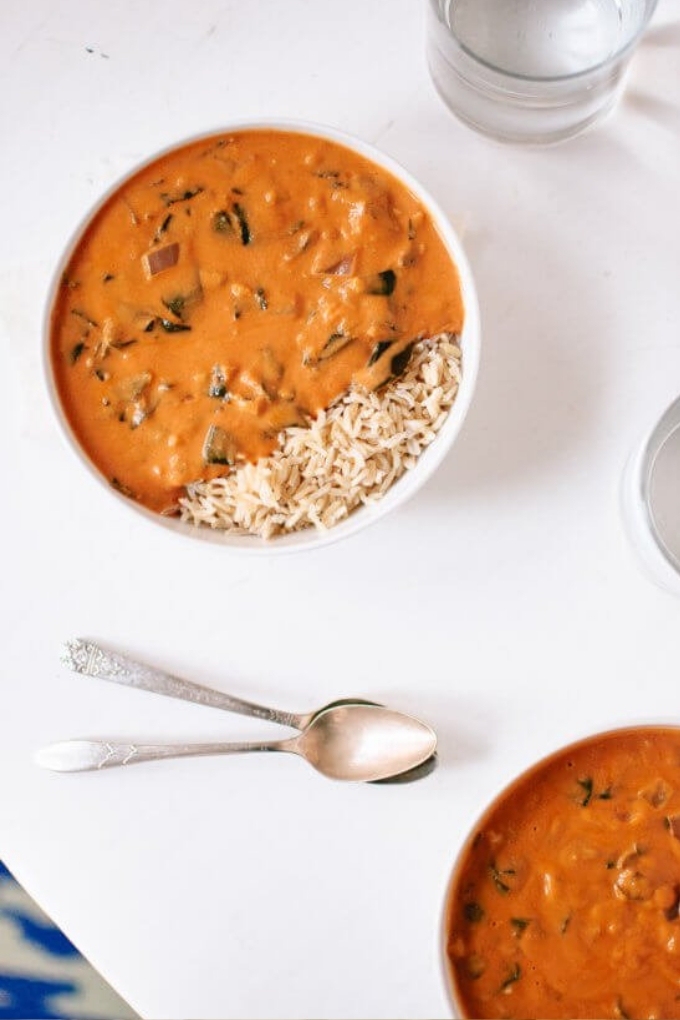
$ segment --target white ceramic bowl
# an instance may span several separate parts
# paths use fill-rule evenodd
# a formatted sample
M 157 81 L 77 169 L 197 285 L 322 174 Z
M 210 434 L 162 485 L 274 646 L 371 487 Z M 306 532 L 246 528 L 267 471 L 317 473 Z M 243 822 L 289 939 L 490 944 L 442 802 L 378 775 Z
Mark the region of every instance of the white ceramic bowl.
M 353 534 L 380 519 L 414 495 L 434 472 L 452 445 L 460 430 L 471 403 L 478 372 L 480 345 L 480 328 L 478 302 L 471 269 L 459 239 L 447 217 L 418 181 L 395 161 L 366 142 L 331 128 L 289 119 L 267 122 L 237 122 L 219 126 L 213 131 L 178 141 L 151 156 L 117 181 L 88 213 L 73 235 L 57 268 L 49 291 L 44 322 L 43 362 L 51 403 L 62 433 L 79 460 L 96 480 L 134 512 L 175 533 L 252 554 L 273 554 L 317 548 Z M 192 142 L 228 131 L 259 130 L 292 131 L 324 138 L 353 150 L 386 170 L 403 183 L 427 208 L 458 271 L 464 310 L 464 325 L 460 337 L 462 356 L 462 378 L 457 396 L 444 424 L 431 444 L 421 453 L 415 466 L 394 483 L 384 496 L 374 504 L 357 508 L 346 520 L 324 532 L 311 528 L 266 540 L 251 536 L 234 535 L 207 527 L 200 527 L 154 513 L 114 490 L 83 450 L 69 423 L 61 405 L 53 372 L 50 353 L 50 323 L 52 310 L 63 273 L 89 223 L 112 195 L 133 175 L 165 154 Z

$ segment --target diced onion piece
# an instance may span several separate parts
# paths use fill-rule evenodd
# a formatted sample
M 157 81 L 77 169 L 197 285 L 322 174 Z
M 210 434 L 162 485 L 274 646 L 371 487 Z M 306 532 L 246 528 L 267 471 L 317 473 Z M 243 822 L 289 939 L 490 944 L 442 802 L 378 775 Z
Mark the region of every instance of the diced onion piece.
M 172 267 L 177 264 L 179 257 L 179 244 L 176 242 L 153 250 L 142 256 L 142 261 L 146 275 L 150 278 Z
M 354 266 L 355 258 L 355 254 L 351 254 L 345 256 L 332 265 L 323 270 L 324 274 L 331 275 L 347 276 L 352 274 Z

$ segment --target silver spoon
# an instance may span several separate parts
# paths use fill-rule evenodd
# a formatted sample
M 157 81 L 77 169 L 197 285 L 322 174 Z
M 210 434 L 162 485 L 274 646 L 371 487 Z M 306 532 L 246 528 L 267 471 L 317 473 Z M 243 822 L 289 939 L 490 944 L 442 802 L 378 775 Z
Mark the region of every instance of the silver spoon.
M 433 755 L 437 739 L 430 727 L 411 717 L 377 705 L 346 704 L 332 707 L 318 713 L 300 734 L 288 739 L 269 742 L 150 745 L 142 744 L 121 744 L 103 741 L 76 740 L 57 743 L 38 752 L 37 761 L 41 766 L 57 771 L 73 771 L 96 770 L 139 762 L 180 757 L 280 751 L 294 753 L 304 758 L 320 773 L 332 779 L 373 782 L 400 775 L 420 765 Z
M 339 699 L 315 711 L 304 714 L 289 713 L 252 703 L 180 678 L 85 640 L 76 639 L 65 644 L 62 660 L 76 672 L 203 705 L 247 715 L 299 729 L 303 736 L 317 718 L 332 709 L 364 707 L 383 708 L 373 702 L 357 699 Z M 281 746 L 247 745 L 219 745 L 219 752 L 213 751 L 214 745 L 182 745 L 178 747 L 160 748 L 156 745 L 144 746 L 146 757 L 141 757 L 142 746 L 129 744 L 121 745 L 103 741 L 70 741 L 42 750 L 37 756 L 39 763 L 49 768 L 65 771 L 107 767 L 132 761 L 148 760 L 151 752 L 153 758 L 214 753 L 236 753 L 249 750 L 294 750 L 280 741 Z M 367 767 L 366 782 L 410 782 L 430 774 L 436 766 L 436 736 L 430 728 L 408 716 L 383 709 L 390 716 L 421 728 L 424 757 L 419 754 L 402 759 L 392 747 L 393 765 L 379 769 L 379 773 Z M 308 739 L 295 750 L 300 754 L 302 747 L 312 747 Z M 375 740 L 377 733 L 371 726 L 371 736 Z M 352 715 L 353 724 L 358 723 L 358 716 Z M 315 743 L 319 738 L 319 731 L 313 734 Z M 359 739 L 359 725 L 353 739 Z M 335 716 L 332 722 L 336 723 L 340 717 Z
M 159 669 L 140 662 L 120 653 L 105 649 L 93 642 L 77 638 L 66 643 L 62 655 L 62 661 L 73 670 L 78 673 L 194 703 L 256 718 L 301 730 L 306 729 L 316 716 L 332 707 L 353 704 L 371 705 L 376 703 L 355 698 L 339 699 L 317 710 L 304 714 L 291 713 L 250 702 L 167 673 Z

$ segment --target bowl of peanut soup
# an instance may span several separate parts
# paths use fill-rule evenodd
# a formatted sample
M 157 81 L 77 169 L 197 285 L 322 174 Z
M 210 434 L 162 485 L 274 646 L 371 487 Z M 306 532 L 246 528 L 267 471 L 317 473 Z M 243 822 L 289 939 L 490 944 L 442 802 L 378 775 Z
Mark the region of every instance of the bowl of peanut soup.
M 649 725 L 600 733 L 564 748 L 530 768 L 502 791 L 474 826 L 456 861 L 447 895 L 443 927 L 443 952 L 446 981 L 455 1015 L 464 1018 L 572 1018 L 680 1018 L 680 726 Z
M 45 355 L 48 383 L 58 420 L 81 461 L 115 496 L 148 518 L 178 532 L 236 547 L 269 552 L 315 546 L 356 531 L 402 503 L 430 477 L 458 434 L 473 394 L 479 355 L 479 325 L 476 295 L 470 267 L 453 228 L 422 186 L 388 157 L 367 144 L 332 130 L 306 124 L 239 124 L 171 147 L 132 171 L 105 196 L 74 237 L 58 269 L 48 301 Z

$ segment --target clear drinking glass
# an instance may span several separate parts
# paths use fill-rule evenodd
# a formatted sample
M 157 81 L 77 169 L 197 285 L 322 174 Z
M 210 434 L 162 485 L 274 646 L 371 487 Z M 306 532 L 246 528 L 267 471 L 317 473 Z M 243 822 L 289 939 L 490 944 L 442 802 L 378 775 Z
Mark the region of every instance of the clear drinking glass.
M 452 111 L 470 126 L 501 141 L 521 143 L 548 143 L 574 136 L 604 115 L 613 105 L 621 91 L 628 62 L 654 10 L 657 0 L 428 0 L 427 56 L 435 87 Z
M 663 587 L 680 595 L 680 397 L 669 407 L 632 455 L 626 469 L 623 488 L 623 514 L 627 532 L 638 555 L 649 576 Z

